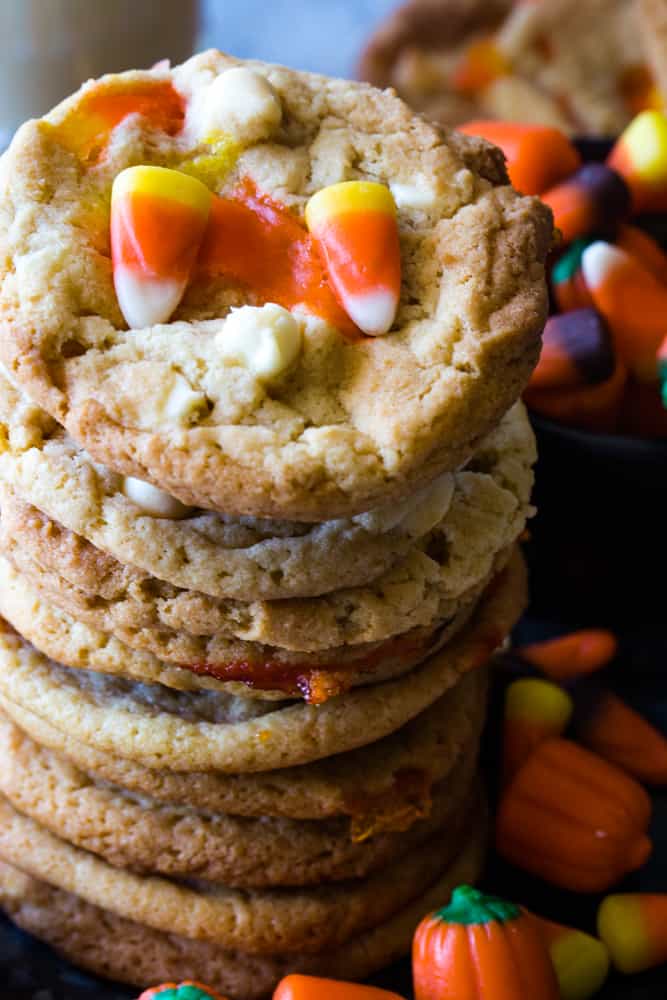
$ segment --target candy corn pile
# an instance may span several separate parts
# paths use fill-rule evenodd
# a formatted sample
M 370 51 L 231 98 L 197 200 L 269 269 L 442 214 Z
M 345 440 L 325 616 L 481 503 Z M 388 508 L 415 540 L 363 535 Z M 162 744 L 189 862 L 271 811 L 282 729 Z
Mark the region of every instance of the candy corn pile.
M 667 387 L 667 253 L 663 250 L 667 205 L 667 115 L 656 109 L 639 113 L 612 148 L 604 162 L 584 162 L 577 148 L 562 132 L 548 127 L 479 121 L 462 126 L 464 132 L 485 137 L 504 149 L 512 182 L 523 193 L 539 195 L 553 210 L 558 243 L 553 253 L 550 274 L 552 313 L 545 328 L 542 355 L 524 397 L 532 410 L 555 421 L 593 431 L 656 438 L 667 436 L 667 412 L 661 400 L 660 378 Z

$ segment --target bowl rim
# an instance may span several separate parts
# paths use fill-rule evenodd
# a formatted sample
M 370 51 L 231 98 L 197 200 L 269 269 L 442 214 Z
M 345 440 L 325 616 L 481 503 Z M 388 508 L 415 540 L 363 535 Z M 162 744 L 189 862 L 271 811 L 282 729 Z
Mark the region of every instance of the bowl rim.
M 538 431 L 567 440 L 578 445 L 586 445 L 591 448 L 597 447 L 607 451 L 633 452 L 637 458 L 643 455 L 654 460 L 662 457 L 667 463 L 667 437 L 655 438 L 645 438 L 626 435 L 595 432 L 559 423 L 544 417 L 532 410 L 528 410 L 533 427 Z

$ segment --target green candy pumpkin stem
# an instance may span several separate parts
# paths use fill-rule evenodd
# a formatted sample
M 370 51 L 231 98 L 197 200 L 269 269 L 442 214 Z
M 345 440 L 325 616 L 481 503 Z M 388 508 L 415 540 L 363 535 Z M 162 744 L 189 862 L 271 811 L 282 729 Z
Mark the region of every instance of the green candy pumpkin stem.
M 436 911 L 435 916 L 444 922 L 465 925 L 485 924 L 494 921 L 505 923 L 518 918 L 521 914 L 520 908 L 514 904 L 493 896 L 486 895 L 473 887 L 466 885 L 458 886 L 453 892 L 450 903 Z

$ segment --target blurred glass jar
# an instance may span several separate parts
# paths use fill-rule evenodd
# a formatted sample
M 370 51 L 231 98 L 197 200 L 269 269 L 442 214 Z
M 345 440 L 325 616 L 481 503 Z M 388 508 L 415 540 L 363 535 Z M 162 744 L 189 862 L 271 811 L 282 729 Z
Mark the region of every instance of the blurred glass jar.
M 188 57 L 194 49 L 198 23 L 198 0 L 0 0 L 0 150 L 7 144 L 18 125 L 28 118 L 41 115 L 78 88 L 88 78 L 132 68 L 146 68 L 165 57 L 177 63 Z

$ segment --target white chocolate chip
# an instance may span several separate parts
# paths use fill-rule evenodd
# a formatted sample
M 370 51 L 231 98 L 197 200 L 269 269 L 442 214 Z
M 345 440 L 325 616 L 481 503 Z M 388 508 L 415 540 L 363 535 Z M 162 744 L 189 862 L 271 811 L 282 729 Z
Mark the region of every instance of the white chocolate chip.
M 302 335 L 301 326 L 289 311 L 274 303 L 269 303 L 261 307 L 245 306 L 231 311 L 215 339 L 225 362 L 240 364 L 256 375 L 260 379 L 269 381 L 282 375 L 294 362 L 299 355 L 302 347 Z
M 110 411 L 130 425 L 143 430 L 154 430 L 159 426 L 186 427 L 192 424 L 193 420 L 207 412 L 207 400 L 204 393 L 192 389 L 187 379 L 170 365 L 146 360 L 127 365 L 119 365 L 104 390 L 100 390 L 100 398 Z
M 399 528 L 401 532 L 413 538 L 421 538 L 443 520 L 450 506 L 454 489 L 454 476 L 448 473 L 441 476 L 422 490 L 400 502 L 353 517 L 354 522 L 362 525 L 370 532 L 381 534 Z
M 127 476 L 123 481 L 123 492 L 127 498 L 137 505 L 145 513 L 156 518 L 173 519 L 181 519 L 190 515 L 193 509 L 183 504 L 177 499 L 149 483 L 139 479 Z
M 396 182 L 390 184 L 390 189 L 395 202 L 398 209 L 414 209 L 427 211 L 433 208 L 436 196 L 420 177 L 415 184 L 409 184 Z
M 417 502 L 412 510 L 400 523 L 401 531 L 413 538 L 422 538 L 444 519 L 451 503 L 454 489 L 454 477 L 448 473 L 439 477 L 417 495 Z
M 203 137 L 220 132 L 230 134 L 244 145 L 263 140 L 271 136 L 280 124 L 282 117 L 282 106 L 279 96 L 266 78 L 258 72 L 245 67 L 233 67 L 217 77 L 208 89 L 200 108 L 198 125 Z

